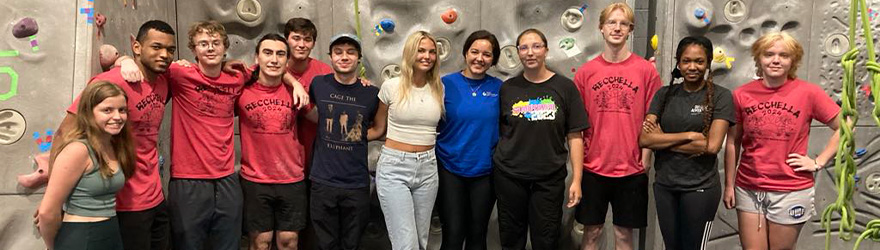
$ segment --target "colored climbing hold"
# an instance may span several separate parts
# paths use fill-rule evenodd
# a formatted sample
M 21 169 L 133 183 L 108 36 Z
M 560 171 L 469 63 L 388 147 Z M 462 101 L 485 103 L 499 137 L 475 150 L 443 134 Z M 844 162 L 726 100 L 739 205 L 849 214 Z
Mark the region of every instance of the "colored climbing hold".
M 578 30 L 582 26 L 584 19 L 584 13 L 579 8 L 573 7 L 568 9 L 562 14 L 561 19 L 561 24 L 565 30 L 569 32 L 573 32 Z
M 450 24 L 454 23 L 457 19 L 457 17 L 458 15 L 456 10 L 452 8 L 450 8 L 445 11 L 445 12 L 441 14 L 441 18 L 445 23 Z
M 724 63 L 728 69 L 732 69 L 732 62 L 735 61 L 735 58 L 726 55 L 722 47 L 716 47 L 713 52 L 713 62 L 720 63 Z
M 382 34 L 383 33 L 392 33 L 396 26 L 392 19 L 385 18 L 380 21 L 379 24 L 377 24 L 373 30 L 375 35 L 378 36 Z
M 581 53 L 582 53 L 581 48 L 577 47 L 575 39 L 570 37 L 562 38 L 559 42 L 559 46 L 568 57 L 573 57 Z
M 696 8 L 694 11 L 694 15 L 696 18 L 701 20 L 705 22 L 703 23 L 709 24 L 710 22 L 710 18 L 708 13 L 705 9 L 701 8 Z
M 859 158 L 865 155 L 867 152 L 866 148 L 858 148 L 854 153 L 855 158 Z
M 390 19 L 387 18 L 380 21 L 380 25 L 384 31 L 385 30 L 387 32 L 393 32 L 396 26 L 394 22 Z
M 23 38 L 35 35 L 38 31 L 38 27 L 37 22 L 32 18 L 28 17 L 24 18 L 15 24 L 12 30 L 13 36 L 17 38 Z
M 658 35 L 654 34 L 656 35 L 653 35 L 650 41 L 652 49 L 655 50 L 657 50 L 659 41 Z
M 698 8 L 694 10 L 694 16 L 698 19 L 702 19 L 705 15 L 705 10 L 701 8 Z
M 99 49 L 99 61 L 101 66 L 105 71 L 110 69 L 115 63 L 119 56 L 118 50 L 114 46 L 107 44 L 102 44 Z

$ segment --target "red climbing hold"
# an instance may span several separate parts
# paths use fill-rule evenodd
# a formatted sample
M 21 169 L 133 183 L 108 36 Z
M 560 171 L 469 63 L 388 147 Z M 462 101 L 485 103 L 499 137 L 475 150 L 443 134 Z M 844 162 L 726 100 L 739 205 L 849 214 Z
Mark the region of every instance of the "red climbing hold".
M 457 15 L 457 11 L 451 8 L 447 10 L 441 15 L 441 18 L 445 23 L 450 24 L 454 23 L 457 19 L 458 13 Z

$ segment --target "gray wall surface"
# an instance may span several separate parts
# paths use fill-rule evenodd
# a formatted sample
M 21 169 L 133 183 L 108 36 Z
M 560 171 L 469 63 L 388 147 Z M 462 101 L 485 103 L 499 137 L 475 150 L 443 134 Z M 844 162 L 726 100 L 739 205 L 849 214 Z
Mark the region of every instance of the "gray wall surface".
M 582 64 L 600 53 L 603 45 L 598 28 L 598 13 L 613 0 L 487 0 L 479 1 L 457 0 L 359 0 L 359 15 L 355 14 L 354 1 L 326 0 L 79 0 L 20 1 L 3 0 L 0 35 L 0 98 L 0 112 L 0 158 L 5 162 L 0 170 L 0 243 L 0 249 L 42 249 L 42 241 L 32 223 L 32 215 L 42 198 L 42 189 L 32 190 L 19 186 L 15 177 L 34 171 L 33 155 L 42 151 L 36 139 L 44 139 L 47 131 L 57 129 L 66 108 L 92 75 L 98 73 L 97 48 L 103 44 L 114 45 L 123 54 L 131 54 L 129 38 L 145 20 L 158 19 L 170 22 L 177 32 L 178 58 L 193 61 L 193 54 L 186 48 L 189 25 L 195 21 L 211 19 L 221 22 L 229 32 L 231 45 L 227 57 L 252 62 L 252 49 L 258 37 L 269 32 L 280 32 L 286 19 L 304 16 L 314 21 L 319 31 L 313 57 L 326 61 L 330 36 L 342 32 L 355 33 L 357 17 L 360 22 L 367 76 L 378 85 L 395 73 L 406 36 L 417 30 L 427 30 L 440 39 L 440 65 L 443 73 L 458 71 L 464 66 L 461 51 L 465 38 L 473 31 L 485 29 L 496 34 L 503 48 L 511 48 L 517 35 L 526 28 L 538 28 L 547 35 L 550 50 L 547 61 L 550 68 L 568 77 Z M 626 0 L 636 11 L 636 27 L 629 41 L 633 51 L 642 56 L 655 55 L 649 41 L 654 34 L 659 35 L 658 70 L 666 82 L 674 62 L 672 54 L 679 39 L 689 35 L 705 35 L 734 59 L 729 69 L 724 63 L 712 64 L 716 83 L 733 89 L 751 80 L 756 70 L 748 50 L 752 42 L 765 32 L 782 30 L 792 33 L 804 46 L 806 53 L 799 72 L 800 77 L 820 85 L 834 100 L 839 100 L 842 71 L 838 60 L 851 41 L 864 48 L 864 40 L 849 41 L 846 37 L 849 1 L 815 0 L 757 1 L 753 0 Z M 860 181 L 854 204 L 857 209 L 856 233 L 862 232 L 867 221 L 880 216 L 880 189 L 866 188 L 865 179 L 880 178 L 877 168 L 880 132 L 867 115 L 873 104 L 861 90 L 858 104 L 863 115 L 856 135 L 858 148 L 867 148 L 868 153 L 858 160 Z M 725 209 L 720 205 L 711 237 L 710 249 L 740 249 L 735 211 Z M 381 212 L 374 196 L 371 221 L 363 240 L 364 249 L 390 249 Z M 827 169 L 817 174 L 815 207 L 819 213 L 836 198 L 832 180 L 833 170 Z M 649 228 L 637 231 L 637 249 L 664 249 L 656 222 L 652 199 L 649 205 Z M 804 228 L 800 237 L 800 249 L 821 249 L 825 244 L 818 213 Z M 489 72 L 503 79 L 515 76 L 521 69 L 514 49 L 502 52 L 500 63 Z M 579 247 L 582 228 L 573 221 L 573 210 L 565 209 L 563 249 Z M 13 25 L 26 16 L 35 19 L 41 28 L 34 38 L 15 38 L 12 34 Z M 831 131 L 820 124 L 814 124 L 809 151 L 812 156 L 822 150 Z M 570 19 L 563 14 L 570 8 L 584 7 L 582 24 L 576 28 L 562 25 Z M 88 21 L 87 8 L 108 17 L 99 37 L 99 28 Z M 168 159 L 168 109 L 160 140 L 160 153 Z M 395 21 L 396 30 L 375 35 L 375 26 L 385 18 Z M 437 250 L 442 232 L 435 217 L 429 248 Z M 489 236 L 490 248 L 498 250 L 497 224 L 493 216 Z M 375 170 L 380 142 L 373 142 L 370 149 L 371 169 Z M 853 242 L 840 241 L 834 234 L 831 249 L 851 249 Z M 457 11 L 458 19 L 447 25 L 440 14 L 450 9 Z M 862 59 L 857 75 L 859 84 L 868 84 Z M 560 41 L 572 38 L 575 45 L 569 52 L 560 47 Z M 607 232 L 603 239 L 603 249 L 613 249 L 613 238 Z M 708 12 L 709 22 L 694 17 L 696 7 Z M 17 95 L 5 94 L 12 90 L 12 70 L 17 76 Z M 880 243 L 862 242 L 862 249 L 880 249 Z M 880 8 L 880 4 L 867 1 L 872 9 Z M 870 24 L 876 30 L 880 22 L 872 19 Z M 36 40 L 40 48 L 33 49 L 31 40 Z M 168 164 L 162 166 L 166 179 Z

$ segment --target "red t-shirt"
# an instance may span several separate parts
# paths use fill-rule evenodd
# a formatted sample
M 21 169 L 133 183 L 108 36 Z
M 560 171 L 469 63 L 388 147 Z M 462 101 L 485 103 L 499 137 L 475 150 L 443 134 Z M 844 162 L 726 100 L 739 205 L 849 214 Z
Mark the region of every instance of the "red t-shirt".
M 790 153 L 806 155 L 811 122 L 815 119 L 825 124 L 835 119 L 840 110 L 839 106 L 818 86 L 799 79 L 789 80 L 783 85 L 777 88 L 766 87 L 761 80 L 754 80 L 736 89 L 733 94 L 736 118 L 736 123 L 743 126 L 742 143 L 742 151 L 735 185 L 749 189 L 769 191 L 792 191 L 806 189 L 814 185 L 813 173 L 806 171 L 797 173 L 786 162 Z
M 129 111 L 127 125 L 132 133 L 134 138 L 136 156 L 134 172 L 132 176 L 127 179 L 123 188 L 117 193 L 116 204 L 116 211 L 141 211 L 155 207 L 164 200 L 158 168 L 158 158 L 157 143 L 160 125 L 162 120 L 168 95 L 168 87 L 166 75 L 159 75 L 153 83 L 144 81 L 136 83 L 128 83 L 121 77 L 119 66 L 91 78 L 90 83 L 98 81 L 109 81 L 121 87 L 128 97 L 127 103 Z M 79 97 L 77 97 L 67 111 L 72 114 L 76 115 Z
M 171 176 L 175 178 L 206 179 L 214 179 L 224 177 L 234 173 L 235 156 L 234 141 L 234 106 L 236 98 L 241 94 L 242 88 L 247 76 L 243 74 L 232 75 L 224 72 L 217 77 L 208 77 L 203 75 L 197 66 L 187 67 L 172 64 L 169 70 L 169 85 L 171 86 L 172 112 L 171 139 Z
M 575 74 L 574 81 L 581 95 L 592 126 L 584 131 L 584 169 L 603 176 L 614 177 L 628 176 L 645 172 L 641 162 L 641 151 L 638 142 L 641 126 L 654 94 L 663 85 L 654 65 L 633 53 L 628 59 L 618 63 L 609 63 L 600 55 L 581 66 Z
M 305 112 L 302 112 L 297 121 L 299 127 L 297 131 L 299 142 L 305 149 L 306 165 L 310 165 L 311 157 L 313 149 L 313 144 L 317 134 L 317 124 L 312 122 L 305 118 Z M 303 86 L 307 94 L 314 77 L 316 76 L 329 74 L 333 72 L 332 68 L 328 65 L 314 58 L 309 58 L 309 64 L 305 71 L 301 72 L 295 72 L 288 67 L 287 72 L 294 76 Z M 309 110 L 314 106 L 310 103 L 309 107 L 303 110 Z
M 241 143 L 241 177 L 253 182 L 272 184 L 281 184 L 298 182 L 304 179 L 304 151 L 296 136 L 296 108 L 293 104 L 292 87 L 284 84 L 272 87 L 264 86 L 257 82 L 249 86 L 245 87 L 236 105 L 236 111 L 239 116 L 239 124 Z

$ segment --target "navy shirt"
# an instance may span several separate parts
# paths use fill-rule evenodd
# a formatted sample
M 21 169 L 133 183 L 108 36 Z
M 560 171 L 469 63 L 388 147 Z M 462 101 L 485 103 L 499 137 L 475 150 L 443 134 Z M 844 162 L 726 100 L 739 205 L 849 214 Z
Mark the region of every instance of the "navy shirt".
M 438 125 L 438 134 L 436 146 L 441 165 L 454 174 L 466 177 L 476 177 L 490 174 L 492 166 L 492 152 L 498 140 L 499 104 L 499 91 L 503 82 L 499 79 L 488 75 L 481 79 L 472 79 L 465 77 L 460 71 L 446 75 L 442 79 L 445 89 L 445 115 Z
M 674 190 L 689 191 L 708 188 L 720 185 L 718 174 L 716 155 L 703 155 L 696 157 L 664 149 L 655 151 L 655 183 Z M 702 132 L 705 125 L 703 111 L 707 108 L 705 104 L 707 88 L 703 88 L 698 91 L 692 92 L 685 91 L 682 84 L 675 84 L 671 86 L 665 86 L 658 90 L 651 103 L 648 114 L 659 115 L 659 125 L 665 133 Z M 718 85 L 714 85 L 713 109 L 711 115 L 711 120 L 720 119 L 727 120 L 732 126 L 735 122 L 732 95 L 728 89 Z M 672 89 L 664 106 L 660 107 L 670 88 Z
M 314 104 L 318 114 L 317 129 L 318 134 L 314 144 L 314 149 L 310 174 L 310 180 L 326 185 L 341 188 L 361 188 L 370 186 L 367 157 L 367 131 L 374 118 L 379 102 L 378 95 L 379 89 L 372 86 L 363 86 L 359 81 L 349 85 L 344 85 L 335 80 L 333 74 L 314 77 L 309 92 L 310 97 Z

